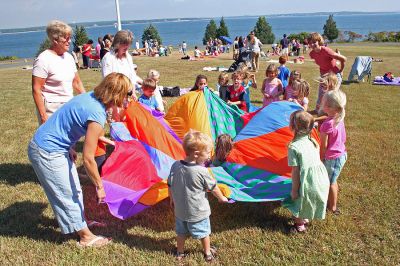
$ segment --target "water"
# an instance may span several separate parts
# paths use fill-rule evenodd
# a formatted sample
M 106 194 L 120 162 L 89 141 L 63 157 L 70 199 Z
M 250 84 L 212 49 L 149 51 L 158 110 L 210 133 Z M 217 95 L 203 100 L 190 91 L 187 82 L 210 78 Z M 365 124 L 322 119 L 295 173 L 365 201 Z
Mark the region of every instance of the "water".
M 350 30 L 365 35 L 370 32 L 389 31 L 400 31 L 400 13 L 370 13 L 366 14 L 337 14 L 333 16 L 339 30 L 343 31 Z M 164 45 L 172 45 L 176 46 L 184 40 L 191 46 L 197 45 L 201 46 L 206 26 L 209 22 L 209 19 L 187 20 L 159 22 L 152 23 L 158 30 Z M 267 17 L 267 21 L 271 26 L 277 40 L 281 38 L 284 33 L 288 34 L 292 33 L 307 32 L 322 32 L 328 15 L 310 14 L 308 15 L 287 15 Z M 29 58 L 34 57 L 39 46 L 46 36 L 44 29 L 39 31 L 8 33 L 0 34 L 0 56 L 17 56 L 21 58 Z M 258 17 L 229 17 L 231 18 L 224 18 L 229 30 L 230 36 L 246 36 L 255 26 Z M 97 44 L 97 37 L 116 32 L 114 25 L 107 25 L 103 26 L 94 26 L 86 27 L 89 36 Z M 144 29 L 150 24 L 148 23 L 134 23 L 132 24 L 123 24 L 121 28 L 133 31 L 136 39 L 140 39 Z M 220 19 L 215 19 L 218 26 Z

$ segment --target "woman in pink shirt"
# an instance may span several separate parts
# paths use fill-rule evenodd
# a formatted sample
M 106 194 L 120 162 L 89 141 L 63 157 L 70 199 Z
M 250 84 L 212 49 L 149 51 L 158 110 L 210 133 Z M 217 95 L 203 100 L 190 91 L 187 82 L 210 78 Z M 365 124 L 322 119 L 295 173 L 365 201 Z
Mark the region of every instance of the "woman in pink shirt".
M 70 26 L 60 21 L 54 20 L 49 23 L 46 29 L 47 35 L 51 43 L 51 47 L 43 52 L 35 59 L 32 74 L 32 93 L 37 109 L 39 125 L 43 124 L 51 115 L 65 103 L 69 101 L 73 96 L 73 90 L 80 94 L 86 92 L 78 74 L 74 59 L 70 53 L 68 53 L 71 41 L 72 29 Z
M 335 52 L 331 49 L 327 47 L 323 46 L 324 42 L 322 36 L 318 33 L 314 32 L 309 35 L 308 40 L 308 44 L 311 49 L 310 56 L 320 68 L 320 75 L 322 76 L 327 73 L 332 72 L 337 74 L 339 82 L 338 86 L 340 86 L 342 80 L 342 76 L 341 74 L 345 66 L 345 63 L 347 59 L 343 56 Z M 318 110 L 320 105 L 323 94 L 322 88 L 319 87 L 317 103 L 316 109 Z M 340 61 L 340 69 L 336 63 L 337 61 Z

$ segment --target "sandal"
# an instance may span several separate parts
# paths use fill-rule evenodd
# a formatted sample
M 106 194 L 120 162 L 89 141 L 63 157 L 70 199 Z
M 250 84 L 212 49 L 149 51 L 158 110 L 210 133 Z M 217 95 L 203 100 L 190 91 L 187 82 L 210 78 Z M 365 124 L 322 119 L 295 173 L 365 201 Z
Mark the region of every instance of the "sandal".
M 291 226 L 289 231 L 291 234 L 304 233 L 306 232 L 306 229 L 305 224 L 299 225 L 294 224 L 296 225 L 292 226 Z
M 341 215 L 341 212 L 339 208 L 336 208 L 336 210 L 332 211 L 333 214 L 337 216 Z
M 99 235 L 100 236 L 96 236 L 92 239 L 86 243 L 81 242 L 79 241 L 77 242 L 77 246 L 80 248 L 97 247 L 101 247 L 107 245 L 112 242 L 112 240 L 111 238 L 107 238 Z
M 210 254 L 205 254 L 204 252 L 204 257 L 205 261 L 210 263 L 214 261 L 216 259 L 217 255 L 217 248 L 215 246 L 211 246 L 210 249 Z
M 188 254 L 184 252 L 180 252 L 176 251 L 174 255 L 176 259 L 176 260 L 180 261 L 184 259 L 184 258 L 188 256 Z

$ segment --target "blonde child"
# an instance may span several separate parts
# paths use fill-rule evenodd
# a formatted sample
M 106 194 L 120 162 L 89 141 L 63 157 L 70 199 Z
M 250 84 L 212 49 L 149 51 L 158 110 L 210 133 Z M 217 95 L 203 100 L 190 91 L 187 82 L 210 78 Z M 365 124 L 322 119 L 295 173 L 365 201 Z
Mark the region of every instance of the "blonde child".
M 311 111 L 311 114 L 316 115 L 315 121 L 319 123 L 327 118 L 326 113 L 325 115 L 323 111 L 321 108 L 320 103 L 322 99 L 322 98 L 326 92 L 339 89 L 340 83 L 337 77 L 337 75 L 332 72 L 328 72 L 318 79 L 319 85 L 320 94 L 321 99 L 317 100 L 317 105 L 315 110 Z
M 247 112 L 247 105 L 245 99 L 245 89 L 242 85 L 242 80 L 243 82 L 241 75 L 237 72 L 233 72 L 232 77 L 233 85 L 228 86 L 226 94 L 226 102 L 230 105 L 237 105 L 239 109 L 243 110 L 243 111 Z
M 308 97 L 310 88 L 309 83 L 302 79 L 298 80 L 294 80 L 292 90 L 292 96 L 293 97 L 288 100 L 298 104 L 299 105 L 303 108 L 303 110 L 307 111 L 309 102 Z
M 313 128 L 314 120 L 310 114 L 302 110 L 298 110 L 290 115 L 290 128 L 294 133 L 294 137 L 288 147 L 288 165 L 292 167 L 292 184 L 291 197 L 292 201 L 286 201 L 283 205 L 291 211 L 295 218 L 295 223 L 291 230 L 292 233 L 301 232 L 305 232 L 308 220 L 325 218 L 329 187 L 329 181 L 326 169 L 320 159 L 319 150 L 319 145 L 315 140 L 311 138 L 310 134 Z
M 163 88 L 163 86 L 159 86 L 160 74 L 157 70 L 151 69 L 150 69 L 148 73 L 147 78 L 153 79 L 156 83 L 156 88 L 154 92 L 154 96 L 157 103 L 158 103 L 159 109 L 162 112 L 166 111 L 165 110 L 164 105 L 166 105 L 166 100 L 165 102 L 162 98 L 161 92 Z
M 211 229 L 209 217 L 211 213 L 210 206 L 207 197 L 207 191 L 210 191 L 221 203 L 228 202 L 227 198 L 223 196 L 214 179 L 210 175 L 207 169 L 201 165 L 209 158 L 213 145 L 211 138 L 207 135 L 203 133 L 195 131 L 190 131 L 184 136 L 183 143 L 183 147 L 186 154 L 186 158 L 173 164 L 167 181 L 171 207 L 175 208 L 174 209 L 176 223 L 177 243 L 177 248 L 176 259 L 181 260 L 185 257 L 184 246 L 186 237 L 190 235 L 196 239 L 200 239 L 203 247 L 204 258 L 208 262 L 212 262 L 216 254 L 216 249 L 210 246 L 210 237 Z
M 282 83 L 277 77 L 278 71 L 277 67 L 273 64 L 271 64 L 267 67 L 266 72 L 266 77 L 263 82 L 262 89 L 261 87 L 261 92 L 263 95 L 263 106 L 266 106 L 275 101 L 279 101 L 279 97 L 283 92 L 283 88 Z
M 301 74 L 299 71 L 295 70 L 290 73 L 288 86 L 284 89 L 284 99 L 289 101 L 292 97 L 293 99 L 292 91 L 293 93 L 293 83 L 296 79 L 297 80 L 301 79 Z
M 345 145 L 346 139 L 346 132 L 344 123 L 346 99 L 345 93 L 340 90 L 334 90 L 326 93 L 325 94 L 322 100 L 322 109 L 324 113 L 326 113 L 328 118 L 323 122 L 320 128 L 321 148 L 321 156 L 328 173 L 330 184 L 328 203 L 328 210 L 332 211 L 335 214 L 341 214 L 337 207 L 338 191 L 337 179 L 347 159 L 347 153 Z
M 254 73 L 250 73 L 248 67 L 244 64 L 243 64 L 238 72 L 242 79 L 242 85 L 245 89 L 245 98 L 247 110 L 248 112 L 251 106 L 250 97 L 250 87 L 255 88 L 256 90 L 257 86 L 256 77 Z
M 229 79 L 229 75 L 226 73 L 221 73 L 218 78 L 217 91 L 218 89 L 219 96 L 222 100 L 226 101 L 226 92 L 228 87 Z
M 139 97 L 138 101 L 143 104 L 144 104 L 150 107 L 151 109 L 161 111 L 157 101 L 156 100 L 154 94 L 155 94 L 156 86 L 156 82 L 152 79 L 148 78 L 143 81 L 142 88 L 143 94 Z
M 206 76 L 201 74 L 196 77 L 195 83 L 191 90 L 189 91 L 193 91 L 202 90 L 205 88 L 203 87 L 208 87 L 208 81 Z
M 232 137 L 228 134 L 222 134 L 217 137 L 216 142 L 215 149 L 215 153 L 212 159 L 212 165 L 215 166 L 219 166 L 223 164 L 228 156 L 233 147 L 233 142 Z

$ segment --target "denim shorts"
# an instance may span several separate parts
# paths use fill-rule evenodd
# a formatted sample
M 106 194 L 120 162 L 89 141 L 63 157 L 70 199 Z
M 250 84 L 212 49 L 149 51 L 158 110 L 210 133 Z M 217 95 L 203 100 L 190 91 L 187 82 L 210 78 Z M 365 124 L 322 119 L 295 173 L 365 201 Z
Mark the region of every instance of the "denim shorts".
M 87 228 L 84 216 L 83 196 L 75 164 L 71 160 L 68 152 L 48 152 L 39 147 L 32 139 L 28 147 L 28 156 L 34 170 L 45 192 L 63 234 L 72 233 Z
M 183 221 L 176 217 L 176 231 L 177 235 L 181 236 L 185 236 L 190 235 L 195 239 L 201 239 L 206 237 L 210 235 L 211 233 L 211 228 L 210 221 L 209 217 L 206 218 L 197 222 L 189 222 Z
M 347 153 L 344 153 L 344 154 L 337 158 L 333 159 L 326 159 L 324 162 L 324 164 L 327 170 L 331 185 L 337 182 L 337 179 L 339 176 L 347 159 Z

